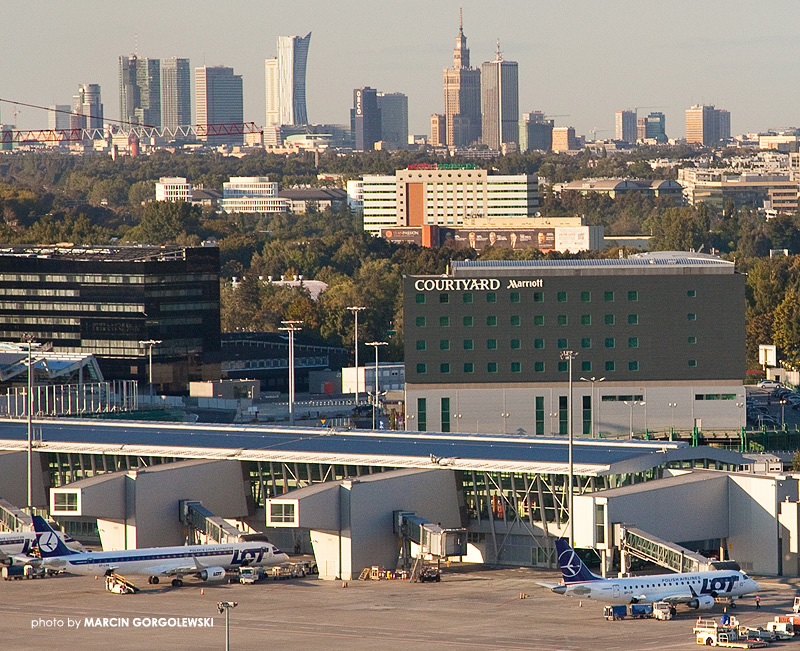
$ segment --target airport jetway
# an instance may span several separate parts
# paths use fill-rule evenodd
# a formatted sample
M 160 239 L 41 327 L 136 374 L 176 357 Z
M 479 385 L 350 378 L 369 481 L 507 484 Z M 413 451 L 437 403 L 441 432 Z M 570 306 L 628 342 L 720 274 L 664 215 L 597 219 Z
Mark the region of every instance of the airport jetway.
M 622 572 L 627 573 L 629 566 L 628 554 L 659 565 L 667 569 L 677 572 L 702 572 L 715 569 L 711 560 L 693 551 L 676 544 L 662 540 L 658 537 L 636 528 L 620 525 L 619 544 Z
M 424 557 L 429 556 L 436 561 L 450 557 L 463 556 L 467 555 L 467 543 L 466 528 L 448 529 L 429 522 L 425 519 L 407 511 L 394 511 L 394 531 L 401 536 L 401 564 L 403 569 L 411 571 L 411 578 L 415 580 L 422 568 Z M 411 543 L 418 544 L 418 553 L 416 557 L 412 557 L 411 550 Z
M 8 532 L 33 531 L 33 525 L 31 516 L 4 499 L 0 499 L 0 532 Z
M 192 500 L 180 500 L 179 505 L 180 521 L 188 525 L 193 544 L 211 544 L 216 543 L 221 544 L 239 542 L 240 531 L 235 527 L 203 506 L 201 502 Z

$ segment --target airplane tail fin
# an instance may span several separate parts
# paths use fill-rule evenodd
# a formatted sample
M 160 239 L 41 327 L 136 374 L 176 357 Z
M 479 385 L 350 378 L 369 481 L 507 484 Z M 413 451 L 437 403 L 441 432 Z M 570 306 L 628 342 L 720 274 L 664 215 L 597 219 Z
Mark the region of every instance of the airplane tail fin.
M 45 519 L 40 516 L 34 515 L 33 518 L 34 529 L 37 535 L 37 544 L 42 558 L 71 555 L 79 553 L 67 547 L 62 540 Z
M 582 582 L 603 580 L 603 578 L 592 573 L 586 566 L 568 542 L 562 539 L 557 539 L 555 542 L 559 563 L 562 573 L 563 579 L 565 584 L 569 584 Z

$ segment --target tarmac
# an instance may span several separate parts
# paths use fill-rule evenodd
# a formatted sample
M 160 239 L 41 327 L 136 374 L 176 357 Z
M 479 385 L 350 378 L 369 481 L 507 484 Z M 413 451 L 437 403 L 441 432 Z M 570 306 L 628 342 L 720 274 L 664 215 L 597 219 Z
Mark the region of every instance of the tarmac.
M 129 649 L 225 649 L 225 616 L 218 613 L 217 602 L 238 602 L 229 612 L 230 649 L 279 649 L 374 651 L 385 648 L 456 649 L 582 650 L 587 649 L 697 649 L 691 629 L 698 615 L 719 618 L 723 606 L 699 613 L 681 606 L 674 621 L 639 620 L 605 621 L 602 603 L 560 596 L 536 584 L 540 581 L 558 582 L 560 574 L 526 568 L 492 569 L 481 566 L 443 569 L 441 583 L 416 583 L 398 580 L 366 581 L 323 581 L 312 577 L 280 581 L 268 580 L 251 585 L 186 581 L 182 588 L 173 588 L 168 584 L 148 585 L 145 577 L 131 577 L 141 591 L 130 596 L 107 593 L 102 578 L 61 575 L 45 579 L 0 581 L 0 650 L 55 649 L 62 651 L 92 648 Z M 752 597 L 743 598 L 734 611 L 742 624 L 762 626 L 775 615 L 789 612 L 799 584 L 797 579 L 761 578 L 761 609 L 757 611 Z M 800 646 L 800 640 L 778 645 Z

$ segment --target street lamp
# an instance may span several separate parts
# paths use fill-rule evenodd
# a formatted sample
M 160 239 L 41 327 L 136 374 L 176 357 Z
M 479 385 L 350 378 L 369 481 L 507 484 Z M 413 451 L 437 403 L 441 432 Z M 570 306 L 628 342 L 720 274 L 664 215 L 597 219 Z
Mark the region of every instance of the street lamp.
M 373 402 L 373 430 L 377 429 L 376 425 L 377 415 L 377 408 L 379 397 L 379 347 L 381 346 L 388 345 L 388 342 L 378 341 L 371 342 L 367 342 L 366 345 L 374 347 L 375 351 L 375 392 Z
M 290 426 L 294 426 L 294 409 L 293 409 L 295 394 L 295 371 L 294 367 L 295 363 L 294 352 L 294 333 L 303 329 L 298 325 L 304 322 L 301 320 L 284 320 L 280 322 L 285 326 L 278 328 L 281 331 L 287 331 L 289 335 L 289 412 Z
M 570 546 L 574 546 L 573 515 L 573 478 L 574 474 L 573 451 L 572 405 L 572 361 L 579 353 L 569 350 L 562 350 L 560 354 L 561 360 L 568 360 L 568 389 L 567 412 L 568 448 L 568 507 L 569 511 L 568 528 L 568 538 Z
M 33 468 L 32 453 L 33 431 L 32 421 L 33 403 L 33 398 L 34 370 L 32 362 L 32 346 L 40 346 L 34 343 L 34 336 L 30 332 L 22 335 L 21 339 L 27 346 L 27 402 L 26 407 L 27 427 L 27 505 L 29 514 L 33 515 L 33 499 L 32 494 L 33 490 L 32 481 Z
M 674 433 L 675 411 L 675 409 L 679 403 L 675 402 L 668 402 L 668 406 L 671 410 L 671 414 L 672 416 L 671 421 L 671 425 L 670 436 L 672 437 Z
M 640 401 L 635 400 L 631 401 L 622 401 L 625 405 L 629 406 L 630 411 L 629 432 L 629 439 L 632 440 L 633 436 L 633 430 L 632 426 L 633 418 L 633 407 L 636 405 L 644 405 L 647 403 L 644 401 Z
M 510 417 L 510 413 L 506 412 L 502 412 L 500 415 L 503 420 L 503 434 L 507 434 L 507 429 L 506 425 L 507 423 L 507 419 Z
M 147 346 L 149 349 L 149 373 L 149 394 L 152 399 L 153 393 L 153 365 L 152 358 L 153 346 L 163 343 L 162 340 L 156 340 L 150 339 L 148 340 L 140 340 L 139 343 L 142 346 Z
M 353 313 L 355 321 L 354 334 L 354 362 L 356 375 L 355 388 L 355 407 L 358 408 L 359 398 L 359 374 L 358 351 L 358 316 L 359 312 L 367 308 L 360 306 L 349 306 L 346 308 Z
M 229 613 L 230 609 L 235 608 L 238 604 L 238 602 L 223 601 L 217 603 L 217 607 L 220 614 L 225 613 L 225 650 L 229 651 L 230 647 L 229 636 Z
M 593 407 L 592 409 L 591 428 L 591 434 L 593 439 L 595 436 L 595 418 L 594 416 L 596 411 L 599 411 L 599 400 L 595 404 L 594 393 L 594 385 L 605 380 L 607 378 L 603 377 L 598 379 L 594 377 L 588 378 L 581 377 L 580 380 L 586 382 L 591 382 L 591 399 Z

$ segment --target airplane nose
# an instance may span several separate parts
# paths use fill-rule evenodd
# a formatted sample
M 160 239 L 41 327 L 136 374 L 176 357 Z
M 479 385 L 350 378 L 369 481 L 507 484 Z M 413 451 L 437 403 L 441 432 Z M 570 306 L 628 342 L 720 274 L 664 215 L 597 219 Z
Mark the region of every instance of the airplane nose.
M 760 586 L 758 582 L 754 580 L 752 580 L 754 590 L 758 591 L 760 590 Z

